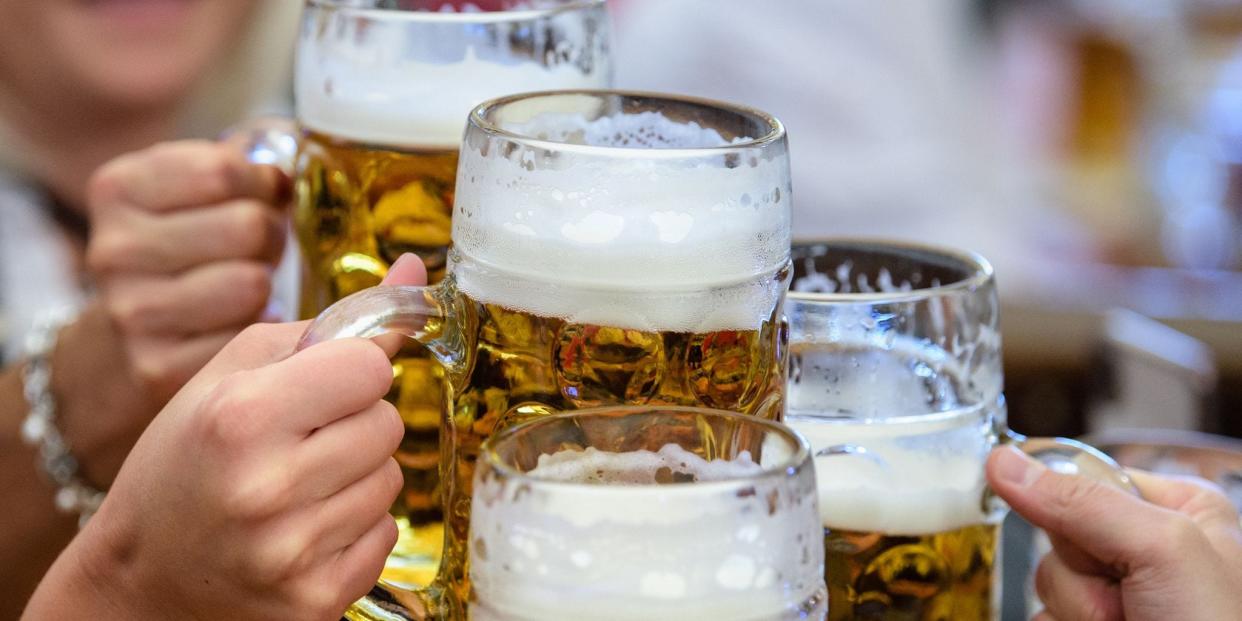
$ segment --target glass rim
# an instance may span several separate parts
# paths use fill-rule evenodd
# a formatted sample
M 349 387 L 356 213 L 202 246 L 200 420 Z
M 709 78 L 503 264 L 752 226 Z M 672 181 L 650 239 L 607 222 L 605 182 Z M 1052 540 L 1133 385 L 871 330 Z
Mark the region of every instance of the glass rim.
M 801 292 L 790 289 L 787 294 L 787 299 L 803 303 L 864 303 L 905 302 L 929 299 L 966 291 L 973 291 L 994 281 L 994 270 L 990 262 L 980 254 L 969 250 L 904 240 L 861 237 L 827 237 L 821 238 L 793 239 L 790 252 L 803 248 L 819 246 L 890 250 L 911 250 L 945 258 L 962 265 L 968 275 L 958 280 L 933 286 L 915 287 L 907 291 L 862 292 Z
M 382 16 L 387 19 L 424 23 L 499 24 L 499 23 L 533 21 L 561 13 L 580 11 L 604 7 L 607 0 L 565 0 L 559 4 L 548 7 L 493 11 L 459 12 L 419 11 L 388 7 L 361 6 L 354 0 L 306 0 L 306 7 L 340 11 L 362 16 Z
M 696 490 L 731 489 L 739 485 L 759 480 L 790 476 L 811 462 L 811 450 L 808 442 L 801 434 L 786 425 L 756 416 L 727 410 L 687 406 L 618 405 L 586 408 L 539 417 L 494 433 L 480 445 L 478 460 L 509 479 L 529 484 L 577 491 L 606 490 L 612 493 L 623 490 L 634 492 L 649 492 L 655 489 L 681 489 L 692 488 Z M 598 417 L 619 413 L 638 414 L 643 413 L 674 413 L 709 415 L 753 424 L 787 438 L 795 447 L 791 454 L 775 464 L 765 466 L 746 476 L 738 476 L 693 483 L 663 483 L 615 485 L 569 481 L 541 478 L 522 471 L 503 461 L 495 449 L 497 445 L 526 430 L 560 420 L 588 417 Z
M 750 106 L 706 98 L 662 92 L 621 89 L 559 89 L 516 93 L 487 100 L 474 107 L 469 113 L 467 132 L 475 128 L 487 135 L 531 147 L 555 151 L 598 155 L 639 154 L 648 159 L 676 159 L 707 156 L 753 149 L 763 149 L 784 139 L 786 130 L 782 122 L 771 114 Z M 496 108 L 523 101 L 564 96 L 642 98 L 677 104 L 709 107 L 756 120 L 768 128 L 762 135 L 738 142 L 704 147 L 647 148 L 575 144 L 533 137 L 506 130 L 488 118 L 487 114 Z

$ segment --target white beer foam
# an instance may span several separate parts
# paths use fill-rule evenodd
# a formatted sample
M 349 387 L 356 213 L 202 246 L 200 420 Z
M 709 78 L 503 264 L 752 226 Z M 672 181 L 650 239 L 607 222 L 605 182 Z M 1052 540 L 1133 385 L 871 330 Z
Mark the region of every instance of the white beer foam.
M 475 598 L 470 610 L 472 619 L 594 619 L 605 621 L 664 619 L 747 621 L 800 618 L 790 609 L 822 589 L 822 545 L 812 497 L 784 498 L 776 512 L 769 512 L 767 503 L 773 482 L 756 481 L 754 494 L 738 494 L 736 489 L 713 484 L 756 473 L 764 469 L 746 454 L 734 460 L 704 460 L 676 445 L 668 445 L 655 452 L 564 451 L 541 459 L 528 477 L 577 485 L 547 489 L 514 480 L 506 486 L 494 479 L 476 483 L 471 528 L 471 577 Z M 699 483 L 655 485 L 656 472 L 663 468 L 693 476 Z M 780 569 L 792 569 L 798 575 L 779 575 Z M 787 459 L 788 455 L 774 455 L 765 461 Z
M 486 100 L 513 93 L 542 90 L 606 88 L 611 77 L 603 68 L 587 73 L 570 64 L 545 66 L 532 62 L 502 64 L 478 58 L 470 47 L 463 58 L 441 63 L 411 61 L 402 57 L 405 35 L 393 29 L 391 49 L 375 44 L 362 48 L 347 45 L 333 46 L 304 43 L 298 53 L 312 58 L 298 64 L 295 85 L 298 117 L 302 124 L 317 131 L 364 143 L 411 147 L 456 149 L 460 143 L 470 109 Z
M 503 129 L 526 135 L 610 149 L 592 149 L 549 157 L 535 149 L 519 149 L 505 158 L 466 144 L 461 154 L 452 236 L 461 260 L 454 266 L 460 288 L 476 299 L 543 316 L 564 318 L 570 321 L 648 330 L 695 331 L 753 329 L 769 318 L 783 293 L 784 284 L 770 281 L 788 260 L 790 195 L 787 158 L 753 158 L 751 153 L 718 149 L 690 160 L 674 149 L 729 146 L 717 131 L 650 112 L 605 116 L 592 120 L 565 113 L 546 113 L 520 125 L 507 125 Z
M 734 460 L 707 460 L 674 444 L 669 443 L 656 452 L 643 450 L 626 453 L 607 452 L 590 447 L 581 452 L 565 451 L 540 456 L 534 469 L 527 475 L 544 480 L 603 485 L 657 485 L 657 473 L 662 469 L 691 478 L 693 482 L 718 481 L 752 476 L 762 471 L 762 467 L 755 462 L 748 451 L 744 451 Z
M 921 535 L 951 530 L 988 521 L 982 505 L 985 487 L 984 464 L 991 446 L 988 432 L 974 415 L 927 422 L 867 423 L 810 415 L 790 410 L 785 422 L 808 439 L 813 453 L 832 446 L 849 445 L 866 448 L 866 453 L 815 457 L 820 513 L 825 527 L 897 535 Z

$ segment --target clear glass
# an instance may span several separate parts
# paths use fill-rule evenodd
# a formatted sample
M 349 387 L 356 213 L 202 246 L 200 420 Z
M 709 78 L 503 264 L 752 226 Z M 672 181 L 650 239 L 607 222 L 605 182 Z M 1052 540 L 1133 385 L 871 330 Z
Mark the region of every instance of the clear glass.
M 999 308 L 992 268 L 978 255 L 918 245 L 860 240 L 834 240 L 793 246 L 794 282 L 786 303 L 790 326 L 790 364 L 787 424 L 806 436 L 815 451 L 830 603 L 829 619 L 999 619 L 998 534 L 1005 507 L 988 492 L 983 471 L 988 452 L 999 443 L 1011 443 L 1060 471 L 1087 474 L 1135 491 L 1127 476 L 1110 458 L 1084 444 L 1061 438 L 1026 438 L 1007 430 L 1003 394 Z
M 379 0 L 313 0 L 307 3 L 295 70 L 295 113 L 303 132 L 296 168 L 299 182 L 295 220 L 308 270 L 303 288 L 301 314 L 312 317 L 335 300 L 380 281 L 391 263 L 404 251 L 420 254 L 434 281 L 442 277 L 446 265 L 458 151 L 469 110 L 486 100 L 519 92 L 565 89 L 607 88 L 611 85 L 610 22 L 603 0 L 405 1 Z
M 593 409 L 544 418 L 499 433 L 483 445 L 475 478 L 470 550 L 473 589 L 468 607 L 473 621 L 542 621 L 552 619 L 761 621 L 823 619 L 826 609 L 814 474 L 806 441 L 783 425 L 734 413 L 707 409 L 622 407 Z
M 433 282 L 441 280 L 446 269 L 460 143 L 470 110 L 489 98 L 533 90 L 609 87 L 612 83 L 610 20 L 603 0 L 486 0 L 478 1 L 312 0 L 306 3 L 296 57 L 295 76 L 296 139 L 269 121 L 247 129 L 251 158 L 290 165 L 295 179 L 294 224 L 303 258 L 299 315 L 308 319 L 347 295 L 379 283 L 394 260 L 407 251 L 420 255 Z M 444 396 L 444 372 L 423 347 L 411 344 L 394 358 L 394 383 L 388 399 L 398 406 L 406 426 L 406 436 L 396 456 L 407 484 L 392 509 L 401 533 L 373 601 L 397 598 L 381 590 L 424 588 L 433 581 L 439 567 L 444 543 L 438 439 Z M 370 612 L 350 611 L 354 618 L 385 618 L 377 602 Z
M 789 166 L 784 128 L 774 117 L 752 109 L 689 98 L 606 91 L 564 91 L 511 96 L 482 104 L 470 114 L 459 165 L 447 278 L 435 287 L 370 288 L 344 299 L 319 316 L 304 335 L 301 347 L 332 338 L 399 332 L 426 346 L 444 367 L 445 387 L 439 446 L 446 542 L 437 584 L 446 588 L 443 605 L 454 616 L 469 590 L 466 551 L 472 475 L 480 444 L 494 431 L 549 413 L 605 405 L 668 405 L 713 407 L 777 420 L 782 415 L 786 358 L 781 306 L 789 278 Z

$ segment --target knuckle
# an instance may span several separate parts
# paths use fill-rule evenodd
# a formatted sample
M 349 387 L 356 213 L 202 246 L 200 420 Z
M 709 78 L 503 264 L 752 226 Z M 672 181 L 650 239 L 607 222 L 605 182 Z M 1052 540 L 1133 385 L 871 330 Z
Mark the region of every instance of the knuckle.
M 156 296 L 118 296 L 108 301 L 108 312 L 115 323 L 121 327 L 122 331 L 131 334 L 147 333 L 159 314 L 159 302 Z
M 136 380 L 142 385 L 162 393 L 170 385 L 176 383 L 176 371 L 171 363 L 165 357 L 151 354 L 143 354 L 135 357 L 132 363 L 132 371 Z
M 206 437 L 220 446 L 231 448 L 245 446 L 260 438 L 263 432 L 266 407 L 262 393 L 253 389 L 247 372 L 237 372 L 222 379 L 206 399 L 205 412 Z
M 231 480 L 223 500 L 223 509 L 226 514 L 237 520 L 246 521 L 258 520 L 268 517 L 274 513 L 282 496 L 279 488 L 268 479 L 251 475 L 242 475 Z M 276 558 L 267 558 L 270 562 L 266 567 L 274 567 Z
M 94 211 L 108 206 L 121 200 L 124 195 L 128 171 L 133 155 L 125 155 L 107 162 L 91 175 L 86 185 L 86 202 L 89 210 Z
M 286 583 L 297 576 L 311 564 L 309 539 L 298 532 L 284 532 L 272 537 L 258 547 L 252 561 L 252 572 L 260 583 L 271 585 Z
M 247 292 L 254 298 L 265 301 L 271 289 L 272 279 L 269 269 L 261 263 L 247 262 L 241 265 L 237 278 L 239 284 L 245 287 Z
M 230 279 L 239 304 L 244 310 L 256 312 L 265 306 L 272 290 L 272 276 L 264 266 L 252 263 L 238 264 Z
M 222 495 L 221 508 L 224 514 L 241 523 L 256 523 L 271 519 L 289 511 L 296 503 L 296 478 L 287 465 L 278 459 L 250 454 L 234 460 L 236 464 L 222 476 L 226 486 Z M 284 568 L 299 568 L 292 563 L 302 558 L 295 553 L 311 549 L 305 533 L 299 531 L 296 525 L 290 528 L 283 528 L 270 540 L 280 544 L 287 554 L 280 556 L 269 556 L 268 559 L 282 562 L 268 565 Z
M 135 255 L 139 251 L 138 241 L 131 236 L 116 232 L 102 231 L 93 235 L 87 246 L 86 255 L 86 263 L 89 270 L 98 273 L 110 272 L 120 266 L 125 258 Z
M 343 592 L 344 588 L 339 585 L 326 585 L 315 582 L 311 582 L 306 585 L 297 596 L 297 601 L 301 602 L 304 609 L 299 618 L 329 621 L 340 618 L 344 610 L 352 600 L 348 600 Z
M 220 198 L 233 195 L 240 184 L 246 163 L 241 154 L 229 149 L 215 145 L 211 145 L 210 156 L 202 158 L 203 169 L 200 174 L 209 191 Z
M 237 204 L 232 210 L 228 234 L 233 240 L 238 251 L 249 257 L 258 257 L 267 254 L 272 243 L 270 232 L 271 227 L 265 206 L 250 201 Z

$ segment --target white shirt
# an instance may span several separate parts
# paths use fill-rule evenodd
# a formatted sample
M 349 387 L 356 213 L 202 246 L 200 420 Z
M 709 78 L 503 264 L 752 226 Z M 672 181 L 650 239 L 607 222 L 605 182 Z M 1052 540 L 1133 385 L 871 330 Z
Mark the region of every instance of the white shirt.
M 72 243 L 52 218 L 42 193 L 4 172 L 0 172 L 0 341 L 3 347 L 0 357 L 5 362 L 16 360 L 22 352 L 25 337 L 38 313 L 61 307 L 80 307 L 86 298 L 74 266 Z

